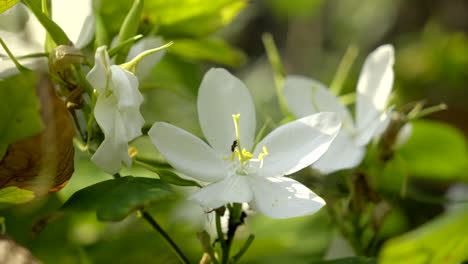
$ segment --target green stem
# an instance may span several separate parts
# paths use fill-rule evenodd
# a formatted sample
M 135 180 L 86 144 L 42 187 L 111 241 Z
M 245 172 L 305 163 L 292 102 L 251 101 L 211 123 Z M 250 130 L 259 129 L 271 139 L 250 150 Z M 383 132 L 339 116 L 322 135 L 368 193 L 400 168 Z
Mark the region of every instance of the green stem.
M 0 39 L 0 43 L 1 45 L 7 53 L 7 54 L 9 57 L 14 63 L 17 69 L 21 72 L 29 71 L 31 70 L 21 65 L 11 52 L 1 37 Z
M 268 58 L 273 70 L 275 86 L 279 104 L 282 112 L 285 117 L 292 116 L 292 114 L 288 107 L 286 99 L 283 93 L 284 78 L 285 74 L 284 68 L 281 62 L 280 56 L 271 34 L 270 33 L 266 33 L 262 35 L 262 39 Z
M 246 241 L 237 254 L 233 256 L 232 261 L 232 263 L 236 263 L 243 255 L 248 249 L 252 243 L 255 237 L 252 233 L 247 239 Z
M 189 264 L 190 262 L 180 249 L 164 230 L 161 227 L 155 220 L 148 212 L 144 210 L 140 210 L 140 212 L 142 216 L 155 230 L 159 232 L 164 239 L 166 243 L 170 246 L 173 251 L 177 256 L 182 263 Z
M 341 61 L 337 71 L 333 80 L 330 86 L 330 90 L 336 95 L 339 95 L 343 87 L 344 81 L 345 81 L 354 62 L 358 54 L 358 48 L 354 45 L 350 45 L 347 49 Z
M 221 216 L 219 212 L 217 211 L 215 211 L 215 215 L 216 229 L 218 237 L 218 240 L 221 245 L 222 253 L 222 258 L 221 263 L 227 263 L 228 257 L 229 257 L 229 253 L 230 252 L 226 251 L 226 243 L 222 229 L 221 222 Z

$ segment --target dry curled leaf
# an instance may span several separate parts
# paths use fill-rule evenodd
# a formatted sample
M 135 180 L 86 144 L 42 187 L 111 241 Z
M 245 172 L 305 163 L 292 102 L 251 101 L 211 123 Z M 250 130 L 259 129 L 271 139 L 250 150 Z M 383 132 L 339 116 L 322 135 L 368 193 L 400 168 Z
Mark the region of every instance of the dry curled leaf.
M 74 129 L 72 121 L 63 101 L 57 96 L 50 80 L 47 75 L 43 75 L 35 88 L 41 104 L 40 114 L 45 126 L 44 130 L 39 134 L 14 143 L 9 145 L 6 154 L 0 162 L 0 188 L 14 186 L 34 191 L 38 195 L 42 195 L 49 192 L 55 192 L 61 189 L 67 182 L 71 176 L 74 170 L 74 150 L 72 141 L 74 134 Z

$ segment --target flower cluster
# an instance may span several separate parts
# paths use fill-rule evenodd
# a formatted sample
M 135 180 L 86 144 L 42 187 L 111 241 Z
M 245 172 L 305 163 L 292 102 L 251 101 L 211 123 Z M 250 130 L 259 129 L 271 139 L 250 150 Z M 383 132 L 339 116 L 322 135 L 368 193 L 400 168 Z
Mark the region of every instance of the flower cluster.
M 328 89 L 322 84 L 314 80 L 300 76 L 288 76 L 285 81 L 284 93 L 291 110 L 296 116 L 300 117 L 324 111 L 330 111 L 339 114 L 343 121 L 342 128 L 337 137 L 328 150 L 312 167 L 326 174 L 345 169 L 356 167 L 362 160 L 365 154 L 365 147 L 371 139 L 382 133 L 389 124 L 392 107 L 386 110 L 386 106 L 392 88 L 394 75 L 393 71 L 394 57 L 394 51 L 392 45 L 384 45 L 372 52 L 366 59 L 357 84 L 357 93 L 356 112 L 354 121 L 350 112 L 342 102 Z

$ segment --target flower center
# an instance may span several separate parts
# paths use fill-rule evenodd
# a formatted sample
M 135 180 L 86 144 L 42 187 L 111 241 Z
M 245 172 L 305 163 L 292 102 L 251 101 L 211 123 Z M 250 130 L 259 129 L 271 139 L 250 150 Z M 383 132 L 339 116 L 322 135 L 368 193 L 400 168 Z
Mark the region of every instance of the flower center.
M 233 163 L 234 168 L 234 172 L 239 175 L 249 175 L 250 170 L 254 167 L 258 168 L 262 168 L 263 162 L 264 157 L 268 155 L 268 151 L 265 146 L 261 147 L 263 152 L 259 154 L 256 159 L 253 154 L 242 147 L 240 136 L 239 122 L 240 114 L 232 115 L 234 123 L 235 131 L 236 138 L 231 146 L 231 153 L 232 151 L 231 157 L 223 157 L 224 160 L 228 160 Z M 258 166 L 253 165 L 258 163 Z

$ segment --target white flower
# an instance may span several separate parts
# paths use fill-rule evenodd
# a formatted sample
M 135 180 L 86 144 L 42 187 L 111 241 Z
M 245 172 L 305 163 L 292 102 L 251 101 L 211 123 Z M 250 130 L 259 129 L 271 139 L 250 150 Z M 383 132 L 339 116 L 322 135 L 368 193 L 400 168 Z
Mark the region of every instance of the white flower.
M 0 29 L 0 35 L 14 55 L 17 56 L 44 52 L 44 45 L 46 37 L 46 32 L 44 28 L 30 10 L 21 3 L 20 3 L 0 15 L 1 24 Z M 92 13 L 91 0 L 78 1 L 72 0 L 52 0 L 52 18 L 64 31 L 77 48 L 82 48 L 91 42 L 95 31 L 95 19 Z M 0 78 L 5 78 L 18 72 L 12 61 L 8 59 L 3 61 L 0 60 Z M 44 58 L 32 58 L 20 61 L 24 66 L 34 69 L 46 69 L 47 65 Z M 0 53 L 6 55 L 2 48 Z M 24 17 L 28 18 L 26 23 Z M 18 19 L 19 16 L 24 19 Z
M 358 81 L 357 90 L 356 115 L 354 122 L 349 110 L 324 85 L 314 80 L 297 76 L 290 76 L 285 79 L 284 94 L 291 110 L 297 117 L 301 117 L 323 111 L 337 112 L 343 120 L 342 129 L 328 150 L 312 167 L 324 173 L 331 173 L 336 171 L 355 167 L 361 162 L 365 154 L 365 147 L 371 139 L 379 135 L 385 130 L 389 123 L 392 108 L 385 110 L 386 105 L 393 85 L 394 74 L 393 70 L 394 58 L 394 48 L 390 45 L 383 45 L 371 53 L 366 59 Z
M 189 197 L 206 208 L 217 208 L 229 203 L 239 203 L 248 202 L 253 209 L 271 218 L 287 218 L 310 214 L 321 208 L 326 202 L 299 182 L 282 176 L 288 175 L 308 166 L 315 161 L 326 151 L 338 132 L 340 125 L 339 119 L 335 113 L 321 113 L 305 117 L 277 128 L 258 143 L 251 153 L 247 151 L 253 148 L 256 122 L 254 105 L 248 90 L 241 81 L 222 69 L 211 69 L 205 75 L 199 90 L 197 103 L 200 124 L 208 144 L 186 131 L 169 124 L 161 122 L 156 122 L 148 133 L 154 143 L 172 166 L 180 172 L 202 181 L 211 183 Z M 237 144 L 233 144 L 235 139 Z
M 128 142 L 141 135 L 141 128 L 145 122 L 139 110 L 140 105 L 143 101 L 143 97 L 138 88 L 138 80 L 134 74 L 116 65 L 111 65 L 108 53 L 104 45 L 96 50 L 95 61 L 95 65 L 87 75 L 86 78 L 93 87 L 98 93 L 96 104 L 94 110 L 95 117 L 105 136 L 104 140 L 91 159 L 98 167 L 111 174 L 116 173 L 120 171 L 122 160 L 127 166 L 131 166 L 132 161 L 128 153 Z

